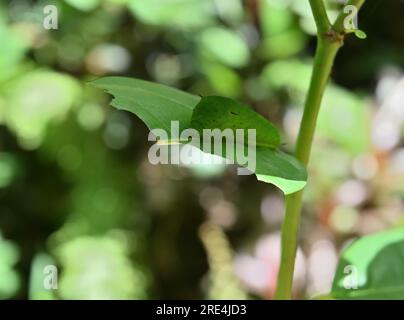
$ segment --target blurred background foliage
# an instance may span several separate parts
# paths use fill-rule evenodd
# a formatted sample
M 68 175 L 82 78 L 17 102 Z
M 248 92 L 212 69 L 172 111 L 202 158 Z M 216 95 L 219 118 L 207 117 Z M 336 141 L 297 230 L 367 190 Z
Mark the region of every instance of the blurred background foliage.
M 222 95 L 243 100 L 282 129 L 284 150 L 291 152 L 297 134 L 305 93 L 308 86 L 315 43 L 314 26 L 308 2 L 301 0 L 89 0 L 42 1 L 14 0 L 0 3 L 0 298 L 61 299 L 222 298 L 272 298 L 279 259 L 279 231 L 283 213 L 283 197 L 274 187 L 256 181 L 253 176 L 237 176 L 234 168 L 221 166 L 152 166 L 147 159 L 147 130 L 140 121 L 128 113 L 115 110 L 108 106 L 109 96 L 86 85 L 87 81 L 103 75 L 122 75 L 146 79 L 177 87 L 199 95 Z M 369 35 L 365 41 L 349 37 L 337 60 L 321 112 L 310 170 L 297 264 L 295 297 L 306 298 L 329 291 L 340 250 L 355 237 L 404 224 L 404 0 L 369 0 L 359 17 L 359 27 Z M 44 266 L 55 263 L 59 271 L 58 290 L 43 290 Z M 59 13 L 58 30 L 44 30 L 44 6 L 54 3 Z M 334 17 L 342 2 L 328 0 L 329 15 Z

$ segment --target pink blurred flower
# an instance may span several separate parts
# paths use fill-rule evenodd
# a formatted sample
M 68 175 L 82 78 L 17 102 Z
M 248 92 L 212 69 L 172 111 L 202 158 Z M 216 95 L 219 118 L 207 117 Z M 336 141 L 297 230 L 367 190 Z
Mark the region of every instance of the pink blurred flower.
M 256 244 L 254 255 L 244 254 L 238 254 L 235 259 L 234 265 L 235 273 L 242 283 L 247 287 L 250 292 L 258 295 L 264 298 L 271 299 L 274 295 L 276 287 L 277 277 L 280 259 L 280 234 L 272 234 L 270 235 L 266 235 L 259 239 Z M 294 281 L 294 292 L 297 293 L 304 284 L 306 271 L 305 264 L 305 259 L 300 249 L 298 248 L 295 268 Z

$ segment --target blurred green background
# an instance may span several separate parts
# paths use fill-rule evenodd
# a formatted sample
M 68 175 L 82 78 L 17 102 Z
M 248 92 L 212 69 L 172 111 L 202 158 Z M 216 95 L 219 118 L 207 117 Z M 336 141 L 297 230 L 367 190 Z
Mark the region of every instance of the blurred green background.
M 281 128 L 284 151 L 292 152 L 302 112 L 302 105 L 309 80 L 315 43 L 314 24 L 307 0 L 89 0 L 33 1 L 1 1 L 0 13 L 0 299 L 145 299 L 149 298 L 272 299 L 279 260 L 279 233 L 283 212 L 283 196 L 275 187 L 256 181 L 255 176 L 237 176 L 235 168 L 220 166 L 153 166 L 148 161 L 147 128 L 134 115 L 108 107 L 110 97 L 85 83 L 103 75 L 122 75 L 160 82 L 200 95 L 222 95 L 244 101 Z M 350 36 L 337 59 L 321 112 L 313 153 L 302 224 L 295 282 L 295 298 L 307 298 L 329 291 L 340 250 L 356 237 L 404 224 L 404 0 L 368 0 L 359 17 L 359 27 L 369 35 L 365 41 Z M 44 7 L 53 3 L 58 9 L 58 30 L 47 30 L 43 27 Z M 45 265 L 58 266 L 58 289 L 49 291 L 43 288 Z M 342 2 L 328 0 L 329 15 L 334 18 Z

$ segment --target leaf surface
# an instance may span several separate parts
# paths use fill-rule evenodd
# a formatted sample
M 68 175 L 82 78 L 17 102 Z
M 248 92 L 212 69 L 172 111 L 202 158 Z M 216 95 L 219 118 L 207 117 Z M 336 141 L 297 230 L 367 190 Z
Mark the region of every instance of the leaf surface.
M 163 129 L 171 133 L 171 120 L 179 121 L 181 131 L 189 127 L 193 110 L 200 100 L 200 97 L 163 85 L 142 80 L 123 77 L 105 77 L 93 81 L 92 84 L 104 90 L 115 97 L 110 104 L 118 109 L 125 110 L 135 114 L 143 121 L 150 130 L 157 129 Z
M 305 168 L 293 157 L 277 149 L 280 139 L 277 129 L 267 119 L 245 106 L 228 98 L 214 97 L 203 98 L 163 85 L 141 80 L 119 77 L 105 77 L 92 82 L 93 85 L 104 90 L 114 96 L 111 104 L 118 109 L 126 110 L 135 114 L 143 121 L 150 130 L 157 129 L 163 129 L 171 136 L 171 121 L 178 121 L 180 131 L 191 128 L 200 131 L 204 129 L 256 129 L 257 134 L 256 155 L 256 162 L 252 165 L 238 161 L 233 162 L 248 168 L 256 174 L 258 180 L 276 185 L 286 194 L 294 193 L 303 188 L 306 183 L 307 175 Z M 226 153 L 221 152 L 217 154 L 213 150 L 209 153 L 228 158 Z
M 212 96 L 202 98 L 195 108 L 191 121 L 191 127 L 202 133 L 204 129 L 218 129 L 222 130 L 229 129 L 233 130 L 244 129 L 244 143 L 248 143 L 248 129 L 252 129 L 256 130 L 256 146 L 272 148 L 277 148 L 280 143 L 280 136 L 278 131 L 269 121 L 259 114 L 248 107 L 238 102 L 228 98 Z
M 341 299 L 404 299 L 404 229 L 400 228 L 364 237 L 356 241 L 343 251 L 339 262 L 334 280 L 331 294 L 334 298 Z

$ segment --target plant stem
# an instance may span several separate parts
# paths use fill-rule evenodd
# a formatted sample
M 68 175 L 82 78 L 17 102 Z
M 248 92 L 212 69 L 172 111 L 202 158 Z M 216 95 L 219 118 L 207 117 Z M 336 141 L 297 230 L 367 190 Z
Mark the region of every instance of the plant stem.
M 306 167 L 308 163 L 318 114 L 323 96 L 331 71 L 335 57 L 341 45 L 339 42 L 331 42 L 319 37 L 314 63 L 310 85 L 305 104 L 303 117 L 301 122 L 301 126 L 296 145 L 295 156 Z
M 330 42 L 319 38 L 312 76 L 300 129 L 296 146 L 295 156 L 301 163 L 307 167 L 317 118 L 321 103 L 322 98 L 331 70 L 335 56 L 341 45 L 337 42 Z M 290 299 L 292 294 L 292 288 L 295 258 L 296 254 L 298 230 L 299 226 L 302 203 L 303 190 L 286 197 L 286 209 L 282 229 L 282 247 L 281 262 L 278 277 L 278 282 L 276 295 L 276 299 Z
M 333 26 L 333 29 L 337 32 L 342 33 L 345 31 L 344 28 L 344 20 L 347 14 L 342 11 L 337 18 Z M 351 5 L 355 6 L 358 10 L 359 11 L 361 7 L 362 7 L 366 0 L 349 0 L 346 5 L 346 6 Z
M 307 168 L 309 160 L 317 119 L 325 89 L 329 78 L 336 55 L 343 43 L 345 32 L 343 24 L 346 14 L 342 11 L 333 26 L 329 23 L 323 0 L 310 0 L 310 3 L 318 30 L 318 40 L 313 69 L 309 88 L 305 103 L 303 116 L 296 145 L 295 156 Z M 281 259 L 278 276 L 277 288 L 275 298 L 279 300 L 287 299 L 291 299 L 294 269 L 296 254 L 298 233 L 300 221 L 300 214 L 302 207 L 303 190 L 286 197 L 286 206 L 285 215 L 282 227 L 281 246 Z M 350 0 L 347 4 L 355 5 L 359 10 L 366 0 Z
M 310 0 L 310 3 L 313 14 L 316 24 L 318 32 L 319 33 L 323 33 L 329 30 L 329 29 L 331 25 L 328 18 L 324 4 L 323 0 Z

